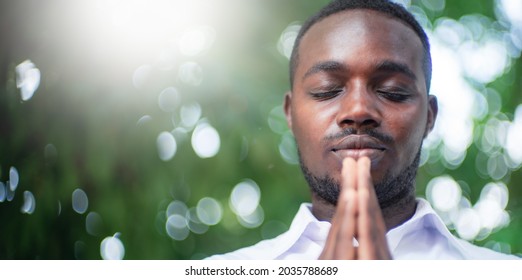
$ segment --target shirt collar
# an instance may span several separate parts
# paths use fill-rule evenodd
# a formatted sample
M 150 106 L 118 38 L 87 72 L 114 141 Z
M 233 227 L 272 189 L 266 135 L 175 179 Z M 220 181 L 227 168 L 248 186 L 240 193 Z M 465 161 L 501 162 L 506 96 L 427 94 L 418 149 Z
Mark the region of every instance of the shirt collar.
M 463 250 L 461 244 L 456 241 L 456 239 L 447 228 L 441 219 L 426 200 L 418 197 L 416 210 L 413 216 L 408 220 L 402 224 L 388 231 L 386 235 L 389 247 L 392 254 L 397 248 L 405 234 L 417 230 L 428 227 L 444 237 L 455 247 Z M 317 220 L 312 213 L 310 203 L 302 203 L 289 229 L 283 236 L 281 249 L 277 253 L 278 256 L 289 250 L 299 239 L 303 235 L 313 233 L 313 237 L 318 243 L 325 242 L 331 225 L 329 222 Z
M 281 255 L 290 250 L 291 247 L 298 242 L 299 238 L 306 234 L 308 234 L 311 239 L 315 239 L 322 243 L 326 239 L 330 227 L 330 223 L 325 221 L 320 221 L 313 215 L 311 209 L 313 204 L 309 203 L 302 203 L 290 226 L 289 230 L 282 235 L 278 237 L 280 246 L 273 252 L 276 258 Z
M 392 254 L 397 248 L 397 247 L 406 233 L 409 233 L 426 228 L 429 228 L 446 239 L 451 245 L 451 247 L 455 248 L 461 253 L 465 251 L 462 246 L 448 229 L 443 221 L 436 213 L 429 203 L 429 202 L 421 198 L 417 198 L 417 205 L 415 213 L 411 218 L 399 226 L 388 231 L 386 235 L 389 247 Z

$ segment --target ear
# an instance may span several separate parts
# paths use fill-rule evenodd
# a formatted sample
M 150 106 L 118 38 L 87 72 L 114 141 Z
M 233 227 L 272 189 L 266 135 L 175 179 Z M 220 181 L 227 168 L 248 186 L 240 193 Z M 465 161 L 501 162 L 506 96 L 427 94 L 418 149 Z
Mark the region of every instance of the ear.
M 428 113 L 426 127 L 424 134 L 424 138 L 426 138 L 428 134 L 432 131 L 433 127 L 434 127 L 438 112 L 438 102 L 436 96 L 432 95 L 428 95 Z
M 284 111 L 287 123 L 291 131 L 292 129 L 292 118 L 291 109 L 292 95 L 291 91 L 289 91 L 285 93 L 283 104 Z

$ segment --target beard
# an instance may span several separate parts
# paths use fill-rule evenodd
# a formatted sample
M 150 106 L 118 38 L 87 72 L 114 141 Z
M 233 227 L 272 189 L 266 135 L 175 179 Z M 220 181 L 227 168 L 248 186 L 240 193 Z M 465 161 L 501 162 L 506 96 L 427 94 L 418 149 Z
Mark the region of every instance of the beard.
M 415 180 L 420 160 L 421 147 L 419 149 L 413 161 L 396 175 L 394 176 L 388 171 L 381 182 L 375 183 L 374 187 L 381 210 L 391 205 L 400 204 L 403 199 L 414 197 L 415 191 Z M 300 165 L 305 178 L 312 192 L 322 199 L 336 206 L 340 191 L 340 183 L 336 181 L 331 177 L 327 175 L 323 177 L 320 177 L 313 175 L 303 162 L 300 152 L 298 151 Z

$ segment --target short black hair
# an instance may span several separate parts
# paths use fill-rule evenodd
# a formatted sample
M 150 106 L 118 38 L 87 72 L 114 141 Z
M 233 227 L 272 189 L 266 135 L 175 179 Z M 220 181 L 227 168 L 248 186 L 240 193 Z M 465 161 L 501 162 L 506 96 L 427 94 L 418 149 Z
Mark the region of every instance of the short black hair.
M 334 0 L 304 22 L 296 38 L 290 59 L 289 73 L 290 77 L 290 87 L 293 88 L 295 72 L 299 61 L 299 47 L 302 38 L 312 26 L 328 16 L 348 10 L 363 9 L 376 11 L 390 16 L 397 19 L 411 27 L 420 39 L 424 49 L 423 62 L 423 70 L 425 78 L 427 92 L 429 92 L 432 72 L 432 66 L 429 40 L 424 30 L 414 17 L 405 7 L 387 0 Z

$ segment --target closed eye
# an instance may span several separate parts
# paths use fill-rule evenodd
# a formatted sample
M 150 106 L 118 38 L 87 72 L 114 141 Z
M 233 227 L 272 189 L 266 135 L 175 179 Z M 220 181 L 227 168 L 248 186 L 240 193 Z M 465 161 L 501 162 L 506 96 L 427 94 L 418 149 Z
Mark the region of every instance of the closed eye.
M 408 100 L 411 96 L 411 95 L 400 90 L 395 90 L 389 89 L 391 90 L 385 89 L 379 89 L 381 90 L 377 90 L 377 93 L 383 97 L 391 101 L 396 102 L 403 102 Z
M 336 89 L 334 90 L 325 91 L 317 92 L 310 92 L 310 96 L 311 95 L 313 99 L 320 101 L 328 100 L 334 98 L 344 91 L 341 89 Z

